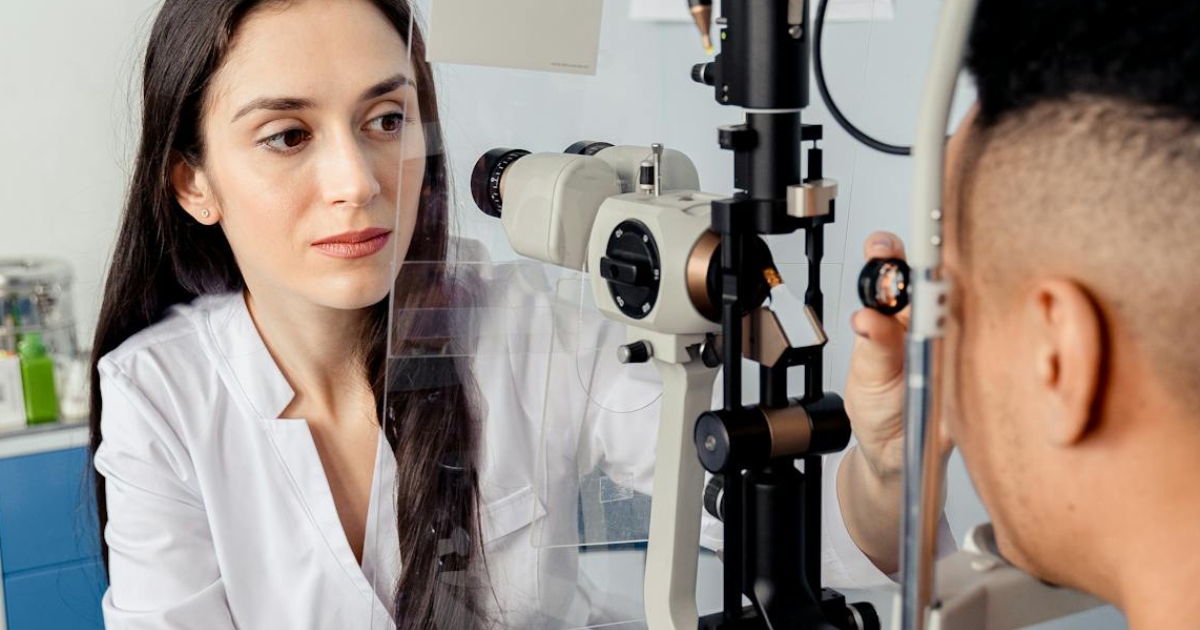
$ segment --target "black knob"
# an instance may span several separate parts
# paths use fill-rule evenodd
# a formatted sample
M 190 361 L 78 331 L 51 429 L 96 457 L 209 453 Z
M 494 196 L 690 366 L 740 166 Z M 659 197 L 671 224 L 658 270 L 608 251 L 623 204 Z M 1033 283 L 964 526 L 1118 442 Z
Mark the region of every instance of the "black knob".
M 834 393 L 825 393 L 820 399 L 801 406 L 798 401 L 792 401 L 791 406 L 772 409 L 753 407 L 705 412 L 698 419 L 694 428 L 694 443 L 703 467 L 711 473 L 728 473 L 764 465 L 772 459 L 833 453 L 845 449 L 851 436 L 850 423 L 841 398 Z
M 656 173 L 652 163 L 644 162 L 639 167 L 639 185 L 643 187 L 653 187 L 655 182 Z
M 703 413 L 697 421 L 694 430 L 694 442 L 703 467 L 714 474 L 735 472 L 765 461 L 769 456 L 771 444 L 770 430 L 766 423 L 764 414 L 756 408 L 744 408 L 737 410 L 716 410 Z
M 744 124 L 723 126 L 718 128 L 718 141 L 721 148 L 738 152 L 743 152 L 754 148 L 757 143 L 757 132 Z
M 870 603 L 862 602 L 852 603 L 847 605 L 848 627 L 852 630 L 881 630 L 881 621 L 874 607 Z
M 700 416 L 695 427 L 694 437 L 699 457 L 704 468 L 710 472 L 717 473 L 724 472 L 730 457 L 730 442 L 728 433 L 725 429 L 723 421 L 718 412 L 709 411 Z
M 603 150 L 615 146 L 610 143 L 598 141 L 583 140 L 570 145 L 563 153 L 570 154 L 593 156 Z
M 704 496 L 704 506 L 707 512 L 722 522 L 725 520 L 724 483 L 724 477 L 721 475 L 714 475 L 706 486 Z
M 720 344 L 721 342 L 714 334 L 710 333 L 706 335 L 706 340 L 702 347 L 700 356 L 703 363 L 706 367 L 712 368 L 716 368 L 722 365 L 721 349 Z
M 692 68 L 691 77 L 695 82 L 710 86 L 714 85 L 715 79 L 713 69 L 714 64 L 711 61 L 706 63 L 697 64 Z
M 628 261 L 607 257 L 601 258 L 600 271 L 601 277 L 610 282 L 631 287 L 640 287 L 652 282 L 652 269 L 647 261 L 632 260 Z
M 803 406 L 810 420 L 812 432 L 807 454 L 831 454 L 845 449 L 851 437 L 851 424 L 845 409 L 845 402 L 837 393 L 825 392 L 820 398 Z
M 618 360 L 624 364 L 638 364 L 648 362 L 652 355 L 652 350 L 649 344 L 644 341 L 638 341 L 618 348 Z
M 613 300 L 623 315 L 636 320 L 644 319 L 652 312 L 658 299 L 661 280 L 661 263 L 656 242 L 646 225 L 633 219 L 624 221 L 613 229 L 604 255 L 601 259 L 598 272 L 605 280 Z
M 500 185 L 505 171 L 514 163 L 522 157 L 529 154 L 529 151 L 515 149 L 497 148 L 489 151 L 479 158 L 473 168 L 471 178 L 471 194 L 476 204 L 484 213 L 496 218 L 500 218 L 502 214 L 502 206 L 503 202 Z

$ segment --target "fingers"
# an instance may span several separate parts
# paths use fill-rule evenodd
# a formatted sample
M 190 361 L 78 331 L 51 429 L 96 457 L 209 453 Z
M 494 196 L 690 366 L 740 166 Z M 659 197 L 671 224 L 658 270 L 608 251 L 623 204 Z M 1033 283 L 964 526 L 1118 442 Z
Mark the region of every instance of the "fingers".
M 855 312 L 851 318 L 851 326 L 858 337 L 875 345 L 898 346 L 901 351 L 907 329 L 903 322 L 896 317 L 887 316 L 872 309 L 862 309 Z
M 883 231 L 877 231 L 868 236 L 864 245 L 864 259 L 869 260 L 875 258 L 897 258 L 907 260 L 903 241 L 897 235 Z
M 890 317 L 870 309 L 864 309 L 854 313 L 851 319 L 851 325 L 857 336 L 852 356 L 855 375 L 865 383 L 882 384 L 897 378 L 904 369 L 906 322 L 896 317 Z

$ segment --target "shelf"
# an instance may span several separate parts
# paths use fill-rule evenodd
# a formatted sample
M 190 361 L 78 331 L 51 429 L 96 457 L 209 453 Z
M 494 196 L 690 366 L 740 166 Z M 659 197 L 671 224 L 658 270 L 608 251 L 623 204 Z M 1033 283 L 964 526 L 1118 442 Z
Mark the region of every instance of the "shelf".
M 11 327 L 0 324 L 0 336 L 7 336 L 33 334 L 43 334 L 47 333 L 73 329 L 74 325 L 72 322 L 60 322 L 56 324 L 46 325 L 20 326 Z
M 14 457 L 78 447 L 87 446 L 89 439 L 89 428 L 86 421 L 77 421 L 65 422 L 58 422 L 10 429 L 0 432 L 0 458 Z

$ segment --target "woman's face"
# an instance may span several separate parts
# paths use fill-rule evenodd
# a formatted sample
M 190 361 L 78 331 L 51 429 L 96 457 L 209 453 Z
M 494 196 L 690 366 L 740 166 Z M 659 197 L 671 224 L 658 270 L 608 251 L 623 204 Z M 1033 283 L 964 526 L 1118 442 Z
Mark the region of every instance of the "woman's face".
M 172 174 L 181 205 L 200 222 L 223 228 L 250 292 L 292 304 L 307 303 L 338 309 L 358 309 L 381 301 L 389 291 L 413 236 L 425 168 L 425 146 L 414 75 L 405 42 L 381 12 L 364 0 L 337 2 L 303 0 L 253 12 L 240 26 L 228 55 L 209 87 L 202 117 L 204 163 L 196 168 L 176 163 Z

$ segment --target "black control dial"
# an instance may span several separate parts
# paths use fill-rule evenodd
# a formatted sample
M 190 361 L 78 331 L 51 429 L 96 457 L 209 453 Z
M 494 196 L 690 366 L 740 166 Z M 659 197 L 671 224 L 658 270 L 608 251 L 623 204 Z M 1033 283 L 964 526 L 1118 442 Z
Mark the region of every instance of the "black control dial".
M 599 141 L 582 140 L 573 144 L 566 149 L 563 153 L 570 154 L 593 156 L 607 148 L 614 146 L 610 143 Z
M 659 296 L 661 279 L 661 261 L 657 245 L 648 228 L 636 220 L 628 220 L 619 224 L 610 235 L 605 253 L 600 262 L 600 274 L 607 282 L 612 297 L 622 313 L 636 320 L 644 319 L 653 309 Z
M 714 475 L 706 486 L 704 494 L 704 506 L 706 511 L 714 517 L 723 522 L 725 518 L 725 508 L 724 477 L 721 475 Z

